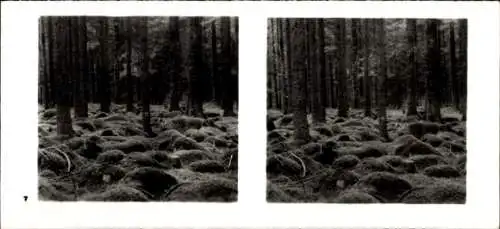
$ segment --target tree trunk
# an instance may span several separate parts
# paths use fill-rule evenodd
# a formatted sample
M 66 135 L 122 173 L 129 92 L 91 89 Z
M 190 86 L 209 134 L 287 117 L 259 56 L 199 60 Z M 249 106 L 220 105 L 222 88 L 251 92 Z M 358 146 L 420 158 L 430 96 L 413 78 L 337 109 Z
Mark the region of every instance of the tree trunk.
M 386 92 L 387 70 L 386 53 L 385 48 L 386 50 L 385 43 L 385 19 L 379 19 L 378 22 L 379 31 L 378 32 L 378 51 L 380 59 L 379 72 L 379 78 L 378 82 L 379 84 L 377 88 L 378 98 L 377 103 L 378 101 L 378 110 L 379 128 L 381 137 L 387 141 L 389 141 L 387 126 L 386 107 L 386 98 L 387 94 Z
M 140 24 L 142 37 L 141 42 L 142 61 L 141 62 L 141 75 L 142 83 L 141 81 L 142 88 L 141 93 L 142 91 L 142 108 L 143 128 L 144 132 L 149 136 L 153 136 L 153 132 L 151 128 L 151 124 L 150 103 L 150 84 L 149 63 L 148 40 L 148 19 L 149 18 L 145 17 L 140 18 L 141 22 Z
M 320 123 L 324 121 L 324 117 L 322 117 L 323 111 L 324 109 L 322 105 L 321 94 L 321 76 L 319 71 L 322 66 L 321 65 L 319 55 L 320 49 L 318 40 L 319 36 L 318 30 L 317 25 L 318 27 L 318 19 L 311 19 L 308 22 L 311 28 L 311 31 L 309 31 L 310 42 L 309 43 L 311 52 L 309 58 L 311 61 L 311 78 L 312 86 L 311 95 L 313 96 L 312 105 L 312 111 L 313 123 Z
M 126 108 L 127 112 L 134 112 L 134 108 L 133 104 L 134 100 L 134 77 L 132 74 L 132 51 L 133 53 L 132 44 L 132 40 L 131 36 L 132 32 L 132 20 L 129 16 L 125 19 L 127 34 L 127 56 L 126 61 L 127 59 L 126 70 L 127 74 L 126 78 L 127 92 L 127 104 Z
M 46 34 L 47 32 L 47 27 L 51 26 L 46 19 L 47 18 L 41 18 L 40 21 L 40 25 L 39 30 L 41 40 L 40 43 L 40 52 L 41 56 L 39 65 L 40 64 L 41 66 L 43 62 L 43 101 L 45 109 L 47 109 L 51 107 L 51 100 L 52 100 L 50 92 L 50 70 L 48 65 L 50 65 L 50 56 L 47 55 L 47 40 L 48 40 L 46 36 L 49 36 L 49 41 L 50 39 L 50 33 Z
M 417 83 L 418 85 L 417 76 L 417 64 L 416 60 L 417 42 L 416 19 L 407 19 L 407 36 L 410 53 L 409 54 L 409 60 L 408 62 L 410 70 L 410 79 L 408 82 L 409 95 L 408 104 L 407 116 L 417 115 Z
M 202 80 L 202 75 L 200 69 L 203 65 L 202 46 L 202 38 L 201 17 L 194 17 L 189 19 L 190 34 L 190 38 L 189 65 L 189 76 L 188 74 L 189 83 L 191 106 L 189 107 L 188 114 L 194 116 L 203 117 L 203 102 L 202 93 L 203 89 Z
M 87 38 L 86 19 L 83 17 L 75 18 L 76 25 L 74 29 L 76 38 L 75 43 L 75 51 L 78 51 L 74 54 L 75 56 L 76 73 L 75 76 L 76 78 L 74 86 L 74 98 L 75 116 L 78 118 L 83 118 L 88 117 L 88 107 L 86 97 L 85 99 L 86 80 L 88 72 L 87 65 Z
M 358 59 L 358 47 L 360 44 L 358 36 L 359 36 L 358 32 L 359 24 L 360 24 L 359 19 L 351 19 L 352 25 L 351 23 L 352 45 L 352 54 L 351 71 L 350 71 L 352 82 L 352 92 L 353 108 L 358 108 L 359 106 L 359 92 L 357 82 L 357 78 L 358 78 L 357 74 L 358 66 L 357 67 Z
M 459 52 L 458 57 L 459 55 L 459 61 L 458 59 L 459 64 L 460 74 L 458 78 L 460 79 L 459 84 L 459 97 L 461 97 L 460 102 L 461 106 L 462 120 L 466 122 L 467 106 L 467 68 L 468 70 L 467 63 L 467 46 L 468 38 L 467 27 L 468 27 L 467 23 L 467 19 L 460 19 L 459 22 Z
M 369 73 L 370 71 L 370 30 L 370 23 L 369 19 L 366 19 L 362 22 L 364 22 L 364 81 L 363 79 L 364 85 L 365 104 L 364 115 L 366 117 L 372 117 L 371 105 L 372 101 L 371 92 L 371 86 L 372 80 Z
M 324 30 L 324 19 L 317 19 L 317 27 L 318 49 L 318 63 L 319 85 L 320 83 L 319 90 L 320 90 L 319 97 L 320 102 L 319 103 L 320 106 L 317 115 L 317 120 L 320 122 L 325 122 L 326 118 L 326 109 L 325 111 L 326 105 L 326 70 L 327 66 L 325 66 L 326 62 L 325 61 L 325 53 Z
M 120 75 L 121 64 L 120 57 L 120 49 L 121 45 L 120 38 L 121 37 L 120 24 L 123 20 L 124 19 L 119 18 L 115 18 L 114 23 L 114 30 L 115 34 L 114 39 L 115 43 L 114 50 L 114 63 L 113 74 L 114 72 L 113 79 L 114 84 L 113 86 L 114 92 L 113 92 L 115 100 L 116 101 L 120 101 L 121 97 L 119 89 Z
M 458 110 L 460 108 L 458 86 L 457 82 L 458 83 L 459 82 L 457 72 L 457 67 L 456 48 L 455 33 L 454 28 L 455 24 L 452 22 L 449 23 L 450 31 L 449 38 L 450 46 L 449 48 L 450 52 L 450 68 L 451 90 L 451 94 L 452 102 Z
M 441 87 L 442 81 L 440 61 L 440 40 L 438 24 L 440 21 L 433 19 L 429 21 L 427 29 L 428 41 L 428 45 L 427 62 L 430 69 L 427 80 L 428 83 L 427 88 L 428 101 L 429 105 L 428 107 L 430 112 L 425 112 L 430 114 L 429 120 L 439 122 L 441 118 L 440 112 L 441 94 Z
M 100 64 L 99 68 L 100 88 L 99 87 L 100 95 L 100 110 L 103 112 L 109 113 L 110 111 L 111 98 L 110 91 L 110 79 L 109 72 L 108 49 L 108 22 L 105 17 L 101 17 L 99 20 L 100 27 L 98 39 L 99 39 L 100 51 Z
M 336 39 L 336 46 L 338 50 L 336 53 L 338 62 L 338 74 L 337 74 L 339 82 L 338 89 L 339 96 L 338 113 L 338 117 L 348 117 L 349 108 L 348 105 L 347 87 L 346 58 L 346 48 L 347 48 L 345 40 L 346 34 L 346 19 L 337 19 L 338 36 Z
M 57 107 L 56 115 L 57 127 L 57 136 L 72 136 L 74 133 L 72 126 L 72 120 L 70 111 L 71 105 L 71 88 L 69 82 L 69 67 L 67 64 L 69 56 L 67 54 L 70 48 L 69 43 L 70 23 L 67 23 L 69 19 L 61 17 L 55 17 L 52 21 L 56 28 L 55 33 L 55 39 L 50 39 L 49 42 L 55 42 L 55 44 L 50 46 L 55 48 L 54 57 L 54 76 L 58 78 L 53 82 L 56 83 L 54 89 L 57 93 L 56 99 Z
M 234 102 L 235 98 L 234 93 L 235 87 L 237 88 L 237 85 L 235 86 L 235 76 L 232 72 L 232 68 L 231 41 L 231 25 L 229 17 L 223 17 L 221 23 L 223 40 L 221 58 L 224 60 L 222 64 L 222 68 L 223 86 L 224 91 L 223 96 L 223 104 L 224 116 L 235 116 L 234 107 Z
M 172 65 L 171 77 L 173 86 L 170 103 L 170 111 L 176 111 L 180 110 L 179 103 L 181 99 L 183 91 L 182 82 L 183 81 L 182 74 L 182 68 L 183 60 L 182 58 L 179 28 L 179 17 L 172 17 L 170 25 L 170 36 L 169 40 L 171 44 L 171 55 L 173 64 Z
M 216 20 L 214 19 L 211 24 L 211 50 L 212 64 L 211 68 L 212 82 L 213 87 L 212 90 L 212 95 L 216 102 L 220 98 L 219 91 L 220 80 L 218 79 L 219 75 L 218 71 L 217 46 L 217 37 Z
M 293 117 L 293 121 L 295 129 L 294 136 L 295 144 L 300 145 L 307 143 L 310 139 L 306 110 L 307 106 L 307 95 L 305 90 L 307 86 L 306 75 L 306 67 L 305 65 L 307 56 L 306 53 L 306 47 L 307 45 L 305 37 L 306 25 L 305 19 L 288 19 L 290 24 L 291 39 L 292 45 L 292 51 L 293 59 L 292 66 L 292 96 L 294 102 L 293 107 L 294 114 Z

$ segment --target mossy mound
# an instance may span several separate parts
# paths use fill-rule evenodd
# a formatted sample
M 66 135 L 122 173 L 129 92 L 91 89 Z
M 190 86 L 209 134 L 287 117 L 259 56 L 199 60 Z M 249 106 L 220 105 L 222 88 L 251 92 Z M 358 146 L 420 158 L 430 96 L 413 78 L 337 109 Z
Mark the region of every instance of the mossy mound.
M 401 196 L 400 202 L 408 204 L 421 204 L 425 203 L 444 204 L 464 204 L 466 199 L 466 190 L 464 185 L 463 185 L 450 182 L 446 183 L 437 183 L 433 185 L 424 187 L 419 187 L 411 190 Z
M 170 201 L 209 202 L 233 202 L 237 200 L 237 183 L 231 180 L 222 178 L 216 178 L 204 181 L 188 183 L 178 186 L 178 188 L 171 192 L 171 194 L 163 200 Z

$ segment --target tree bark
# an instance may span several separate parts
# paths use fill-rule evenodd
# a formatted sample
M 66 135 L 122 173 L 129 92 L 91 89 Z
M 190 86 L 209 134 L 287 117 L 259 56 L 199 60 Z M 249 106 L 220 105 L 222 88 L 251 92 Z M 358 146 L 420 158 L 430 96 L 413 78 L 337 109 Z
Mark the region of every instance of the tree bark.
M 194 17 L 189 19 L 190 34 L 190 38 L 189 65 L 189 76 L 188 74 L 189 83 L 191 106 L 189 110 L 188 109 L 188 114 L 194 116 L 203 117 L 203 102 L 202 93 L 203 89 L 202 80 L 202 75 L 200 69 L 203 65 L 202 46 L 202 38 L 201 17 Z
M 378 90 L 378 110 L 379 128 L 381 137 L 387 141 L 389 141 L 387 126 L 386 107 L 386 98 L 387 94 L 386 90 L 387 72 L 387 68 L 385 40 L 385 19 L 378 19 L 378 51 L 380 59 L 379 72 L 379 78 L 378 82 L 379 84 L 377 88 Z
M 108 22 L 105 17 L 101 17 L 99 20 L 100 27 L 98 39 L 99 39 L 100 51 L 100 63 L 99 67 L 100 89 L 99 87 L 100 95 L 100 110 L 103 112 L 109 113 L 110 111 L 111 100 L 110 89 L 109 63 L 108 56 Z
M 72 30 L 76 31 L 73 33 L 75 37 L 75 48 L 74 46 L 75 54 L 74 52 L 75 74 L 76 79 L 74 85 L 74 100 L 75 116 L 78 118 L 83 118 L 88 117 L 88 107 L 87 102 L 85 96 L 86 80 L 87 74 L 87 39 L 86 21 L 84 17 L 79 17 L 74 18 L 75 24 Z
M 57 94 L 56 99 L 57 106 L 56 110 L 57 134 L 59 136 L 72 136 L 74 133 L 72 126 L 72 120 L 70 111 L 71 105 L 71 88 L 69 82 L 69 67 L 67 63 L 68 54 L 67 56 L 68 49 L 70 49 L 69 42 L 70 25 L 67 18 L 59 17 L 55 17 L 52 21 L 53 25 L 55 28 L 55 38 L 48 41 L 56 43 L 50 46 L 55 48 L 54 57 L 54 76 L 57 77 L 53 83 L 57 82 L 54 88 Z
M 221 20 L 222 31 L 221 33 L 223 37 L 222 53 L 221 56 L 223 60 L 222 67 L 223 71 L 222 72 L 224 93 L 223 94 L 223 104 L 224 116 L 235 116 L 234 107 L 234 102 L 235 98 L 234 93 L 235 87 L 235 76 L 232 72 L 232 68 L 231 41 L 231 25 L 229 17 L 223 17 Z
M 371 108 L 372 101 L 371 92 L 371 86 L 372 80 L 369 73 L 370 71 L 370 37 L 370 23 L 369 19 L 365 19 L 364 22 L 364 81 L 363 79 L 364 85 L 365 104 L 364 115 L 366 117 L 372 117 Z
M 337 19 L 338 36 L 336 39 L 336 46 L 338 50 L 336 53 L 338 62 L 338 74 L 337 74 L 339 82 L 338 88 L 339 92 L 338 117 L 348 117 L 349 108 L 348 103 L 347 89 L 346 56 L 346 48 L 347 48 L 345 40 L 346 34 L 346 19 Z
M 183 62 L 181 45 L 180 41 L 179 24 L 179 17 L 172 17 L 170 27 L 170 36 L 169 40 L 171 44 L 171 55 L 173 64 L 172 65 L 171 77 L 173 86 L 170 103 L 170 111 L 176 111 L 180 110 L 179 103 L 181 99 L 182 95 L 182 89 L 183 91 L 182 82 L 183 81 L 182 74 L 182 68 Z
M 294 56 L 292 64 L 292 92 L 294 104 L 293 109 L 294 113 L 293 118 L 293 122 L 295 127 L 294 136 L 295 145 L 301 145 L 309 142 L 310 138 L 306 111 L 307 105 L 307 95 L 305 90 L 307 86 L 307 82 L 305 77 L 306 73 L 306 67 L 305 65 L 307 56 L 306 53 L 306 49 L 307 43 L 305 38 L 306 24 L 305 19 L 288 19 L 290 24 L 291 37 L 293 45 L 292 48 L 292 55 Z
M 149 63 L 148 40 L 148 17 L 140 17 L 141 23 L 140 23 L 142 39 L 141 40 L 141 49 L 142 53 L 141 70 L 142 88 L 141 93 L 142 91 L 142 111 L 143 125 L 143 129 L 147 136 L 153 136 L 153 132 L 151 127 L 150 100 L 150 84 Z
M 459 66 L 460 72 L 459 80 L 460 78 L 459 86 L 459 90 L 461 99 L 460 100 L 461 108 L 460 110 L 462 114 L 462 120 L 466 122 L 467 106 L 467 68 L 468 70 L 467 63 L 467 46 L 468 38 L 467 27 L 468 27 L 467 23 L 467 19 L 460 19 L 459 22 L 459 60 L 458 60 L 460 67 Z
M 409 51 L 409 61 L 408 61 L 410 72 L 410 79 L 408 82 L 409 95 L 408 104 L 407 116 L 417 115 L 417 83 L 418 85 L 417 76 L 417 64 L 416 60 L 417 42 L 416 19 L 407 19 L 407 36 L 410 53 Z

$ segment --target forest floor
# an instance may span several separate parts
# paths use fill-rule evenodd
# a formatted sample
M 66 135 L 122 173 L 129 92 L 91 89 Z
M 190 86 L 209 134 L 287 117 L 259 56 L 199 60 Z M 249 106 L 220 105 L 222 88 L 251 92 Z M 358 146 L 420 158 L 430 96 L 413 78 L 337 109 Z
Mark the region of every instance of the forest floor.
M 420 121 L 415 118 L 408 118 L 399 110 L 388 110 L 388 129 L 391 141 L 387 142 L 379 138 L 378 121 L 371 118 L 365 118 L 362 110 L 351 110 L 349 119 L 336 117 L 336 110 L 327 109 L 327 123 L 310 126 L 311 142 L 297 148 L 293 143 L 293 123 L 291 114 L 284 115 L 276 110 L 268 110 L 268 118 L 273 121 L 276 129 L 268 130 L 267 169 L 267 199 L 271 202 L 309 202 L 332 203 L 465 203 L 466 189 L 466 126 L 459 113 L 450 108 L 442 108 L 443 121 L 439 123 Z M 310 124 L 312 118 L 308 117 Z
M 98 105 L 90 104 L 88 118 L 73 120 L 74 137 L 64 138 L 56 136 L 56 112 L 54 108 L 48 109 L 39 108 L 39 148 L 38 152 L 39 200 L 74 201 L 176 201 L 231 202 L 237 200 L 237 178 L 238 148 L 237 117 L 221 117 L 222 109 L 212 104 L 204 104 L 206 119 L 186 116 L 176 111 L 170 112 L 162 106 L 151 106 L 151 120 L 153 131 L 158 135 L 148 139 L 142 129 L 142 120 L 141 113 L 127 113 L 123 105 L 113 105 L 109 114 L 98 111 Z

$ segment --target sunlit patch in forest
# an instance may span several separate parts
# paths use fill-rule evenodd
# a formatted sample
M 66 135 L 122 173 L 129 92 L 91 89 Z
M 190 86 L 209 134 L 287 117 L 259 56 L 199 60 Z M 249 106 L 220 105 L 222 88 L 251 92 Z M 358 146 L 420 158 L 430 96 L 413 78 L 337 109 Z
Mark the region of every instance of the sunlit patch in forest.
M 267 161 L 267 198 L 268 202 L 337 203 L 405 203 L 410 204 L 441 203 L 464 204 L 466 199 L 466 172 L 467 20 L 405 19 L 297 19 L 272 19 L 268 20 Z
M 144 201 L 233 202 L 237 200 L 238 144 L 238 19 L 232 17 L 43 17 L 40 21 L 40 59 L 38 148 L 39 199 L 53 201 Z

